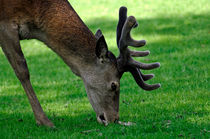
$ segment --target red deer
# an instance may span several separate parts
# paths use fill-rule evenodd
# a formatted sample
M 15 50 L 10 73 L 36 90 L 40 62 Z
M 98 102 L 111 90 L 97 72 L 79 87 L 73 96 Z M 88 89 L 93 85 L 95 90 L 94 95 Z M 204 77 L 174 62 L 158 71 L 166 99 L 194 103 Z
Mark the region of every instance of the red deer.
M 26 61 L 20 45 L 20 40 L 27 39 L 37 39 L 43 42 L 51 49 L 62 58 L 65 63 L 70 67 L 73 72 L 83 80 L 86 90 L 88 98 L 96 114 L 98 122 L 103 124 L 113 122 L 119 120 L 119 107 L 120 85 L 120 79 L 124 72 L 130 72 L 139 86 L 145 90 L 153 90 L 159 88 L 160 84 L 149 85 L 143 82 L 152 78 L 153 78 L 153 74 L 145 75 L 141 73 L 140 69 L 148 70 L 156 68 L 160 66 L 160 63 L 144 64 L 136 61 L 131 57 L 139 57 L 149 55 L 149 51 L 133 51 L 128 48 L 128 46 L 139 47 L 143 46 L 147 43 L 143 40 L 137 41 L 132 39 L 130 33 L 131 29 L 137 27 L 137 22 L 134 16 L 127 17 L 127 7 L 120 7 L 119 20 L 117 28 L 117 43 L 120 53 L 120 54 L 117 58 L 109 51 L 101 30 L 98 30 L 95 35 L 90 31 L 77 14 L 67 0 L 0 0 L 0 44 L 3 51 L 11 65 L 17 77 L 21 83 L 25 91 L 31 105 L 37 124 L 53 127 L 54 125 L 46 116 L 36 96 L 30 81 L 30 77 Z

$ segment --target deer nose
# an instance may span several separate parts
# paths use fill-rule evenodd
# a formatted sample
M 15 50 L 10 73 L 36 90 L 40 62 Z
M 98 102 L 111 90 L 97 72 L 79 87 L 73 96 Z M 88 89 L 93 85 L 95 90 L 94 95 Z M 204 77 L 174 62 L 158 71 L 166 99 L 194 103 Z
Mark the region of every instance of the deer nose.
M 104 113 L 102 114 L 101 114 L 97 117 L 97 121 L 100 123 L 105 125 L 105 126 L 109 125 L 107 124 L 111 122 L 117 123 L 119 120 L 119 115 L 117 114 L 118 115 L 113 115 L 110 117 L 106 117 L 108 116 Z
M 117 113 L 114 114 L 108 118 L 109 120 L 109 122 L 114 122 L 115 124 L 118 120 L 119 122 L 119 114 L 115 114 Z
M 111 90 L 114 91 L 118 91 L 119 89 L 119 83 L 115 81 L 111 82 Z
M 100 123 L 105 125 L 106 126 L 107 126 L 109 122 L 105 116 L 104 114 L 100 114 L 97 118 L 97 121 Z

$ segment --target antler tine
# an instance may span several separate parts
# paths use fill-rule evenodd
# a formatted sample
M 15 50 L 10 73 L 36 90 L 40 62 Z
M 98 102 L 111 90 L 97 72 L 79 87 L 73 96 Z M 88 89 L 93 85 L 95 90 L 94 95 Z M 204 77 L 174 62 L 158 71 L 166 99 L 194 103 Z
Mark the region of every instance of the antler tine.
M 146 70 L 149 70 L 160 67 L 160 63 L 156 62 L 158 63 L 155 63 L 147 64 L 136 61 L 132 59 L 130 59 L 128 64 L 131 66 Z
M 151 85 L 145 83 L 143 78 L 141 77 L 141 73 L 142 74 L 138 68 L 129 68 L 129 70 L 133 76 L 137 84 L 143 89 L 147 91 L 149 91 L 157 89 L 160 87 L 162 86 L 159 84 L 160 83 Z
M 133 39 L 132 38 L 130 34 L 131 29 L 137 26 L 138 24 L 134 16 L 129 16 L 126 21 L 122 29 L 121 36 L 119 43 L 119 46 L 120 50 L 123 50 L 129 46 L 138 47 L 144 46 L 146 43 L 146 41 L 145 40 L 141 40 L 137 41 Z
M 151 79 L 156 75 L 152 74 L 147 74 L 145 75 L 141 73 L 141 75 L 144 81 L 146 81 Z M 137 67 L 136 69 L 140 71 Z
M 148 51 L 131 51 L 130 49 L 130 55 L 133 57 L 142 57 L 146 56 L 150 54 L 150 51 L 146 50 Z
M 117 27 L 117 44 L 119 48 L 119 43 L 121 36 L 122 30 L 127 18 L 127 8 L 123 6 L 122 6 L 119 11 L 119 21 Z

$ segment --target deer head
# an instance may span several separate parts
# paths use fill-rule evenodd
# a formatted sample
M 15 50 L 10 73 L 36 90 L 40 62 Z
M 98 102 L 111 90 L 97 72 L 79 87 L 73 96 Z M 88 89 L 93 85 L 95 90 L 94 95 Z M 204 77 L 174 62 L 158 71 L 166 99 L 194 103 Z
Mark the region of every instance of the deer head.
M 137 84 L 143 89 L 149 91 L 159 88 L 161 84 L 156 84 L 150 85 L 144 82 L 154 77 L 154 74 L 145 75 L 141 73 L 140 69 L 149 70 L 160 67 L 160 63 L 145 64 L 134 60 L 132 57 L 141 57 L 149 55 L 151 53 L 148 51 L 135 51 L 129 50 L 128 46 L 141 47 L 145 45 L 147 41 L 143 40 L 137 41 L 133 39 L 130 34 L 132 28 L 139 26 L 134 16 L 127 17 L 127 7 L 121 7 L 119 13 L 119 20 L 117 28 L 117 43 L 120 54 L 117 58 L 111 53 L 113 52 L 108 51 L 107 45 L 101 30 L 97 31 L 95 36 L 97 40 L 96 51 L 95 51 L 97 58 L 95 64 L 94 69 L 90 69 L 91 72 L 85 74 L 85 78 L 83 75 L 83 79 L 85 84 L 88 97 L 92 106 L 96 113 L 98 122 L 101 123 L 106 124 L 110 122 L 114 122 L 119 119 L 119 108 L 120 86 L 120 79 L 124 72 L 130 72 L 134 78 Z

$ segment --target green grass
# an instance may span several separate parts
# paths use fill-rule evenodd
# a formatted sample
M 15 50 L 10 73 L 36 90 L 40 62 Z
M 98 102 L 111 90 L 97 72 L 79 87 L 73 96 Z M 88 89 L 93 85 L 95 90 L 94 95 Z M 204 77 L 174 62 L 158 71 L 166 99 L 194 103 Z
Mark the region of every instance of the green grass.
M 140 26 L 132 32 L 135 39 L 146 39 L 148 43 L 145 48 L 139 50 L 151 50 L 151 55 L 144 58 L 138 58 L 137 60 L 148 63 L 158 61 L 162 64 L 161 68 L 151 71 L 144 71 L 144 73 L 154 72 L 156 77 L 148 83 L 155 83 L 160 82 L 163 88 L 150 92 L 144 91 L 138 87 L 129 73 L 126 73 L 121 80 L 120 113 L 120 117 L 121 121 L 127 121 L 136 122 L 135 126 L 128 127 L 112 124 L 107 127 L 102 126 L 96 122 L 95 114 L 92 109 L 86 95 L 84 86 L 81 80 L 73 74 L 60 58 L 42 43 L 36 40 L 26 40 L 21 42 L 22 47 L 30 70 L 32 83 L 37 95 L 44 110 L 48 116 L 56 126 L 56 129 L 36 126 L 32 111 L 26 96 L 21 86 L 1 50 L 0 51 L 0 138 L 90 138 L 94 137 L 99 138 L 167 138 L 210 138 L 210 106 L 209 102 L 210 94 L 210 20 L 210 0 L 179 0 L 175 1 L 165 0 L 123 0 L 119 1 L 107 0 L 79 0 L 71 0 L 72 5 L 84 21 L 94 33 L 99 28 L 102 30 L 109 45 L 109 49 L 118 55 L 115 42 L 116 26 L 118 18 L 118 10 L 120 6 L 124 5 L 128 7 L 128 14 L 136 16 Z M 82 131 L 94 129 L 98 130 L 87 134 L 81 134 Z

